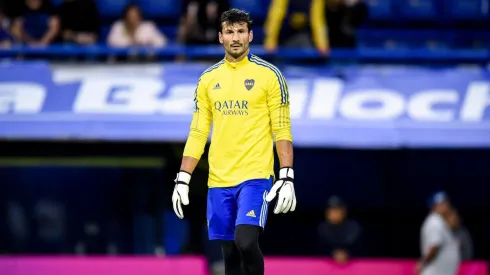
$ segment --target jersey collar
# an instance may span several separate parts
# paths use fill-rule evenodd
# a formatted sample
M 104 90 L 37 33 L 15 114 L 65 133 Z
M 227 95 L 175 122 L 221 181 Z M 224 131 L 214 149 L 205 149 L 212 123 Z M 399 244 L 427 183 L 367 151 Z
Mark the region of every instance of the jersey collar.
M 226 59 L 226 58 L 224 59 L 226 64 L 231 68 L 234 69 L 238 69 L 250 63 L 250 58 L 252 55 L 250 52 L 247 56 L 240 61 L 238 62 L 231 62 Z

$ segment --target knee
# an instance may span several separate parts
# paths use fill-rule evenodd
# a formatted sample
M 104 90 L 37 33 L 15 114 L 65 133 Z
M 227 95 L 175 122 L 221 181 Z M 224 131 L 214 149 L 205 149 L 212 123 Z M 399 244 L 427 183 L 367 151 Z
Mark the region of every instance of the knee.
M 258 246 L 258 235 L 255 228 L 250 228 L 246 227 L 248 228 L 239 228 L 237 229 L 237 233 L 235 237 L 235 244 L 238 250 L 242 253 L 246 253 L 252 251 L 254 251 Z
M 250 238 L 237 238 L 235 241 L 235 243 L 237 247 L 240 252 L 245 253 L 252 251 L 253 251 L 258 244 L 258 241 Z

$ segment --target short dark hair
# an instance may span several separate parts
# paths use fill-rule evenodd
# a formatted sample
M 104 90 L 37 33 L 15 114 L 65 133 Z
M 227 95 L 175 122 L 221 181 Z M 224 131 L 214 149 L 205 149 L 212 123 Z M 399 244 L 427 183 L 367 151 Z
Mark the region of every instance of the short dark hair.
M 234 8 L 229 10 L 222 13 L 220 21 L 221 26 L 219 27 L 222 29 L 224 23 L 231 25 L 238 23 L 246 23 L 249 31 L 251 30 L 252 21 L 248 12 L 238 9 Z

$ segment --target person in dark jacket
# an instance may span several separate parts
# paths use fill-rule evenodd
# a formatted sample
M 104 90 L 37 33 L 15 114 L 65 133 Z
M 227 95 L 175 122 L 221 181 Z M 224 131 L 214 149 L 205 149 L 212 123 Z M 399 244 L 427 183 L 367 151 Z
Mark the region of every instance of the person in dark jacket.
M 328 255 L 330 256 L 339 263 L 346 263 L 351 258 L 359 254 L 360 245 L 361 227 L 358 222 L 347 218 L 347 209 L 345 203 L 339 198 L 334 196 L 329 199 L 327 205 L 325 212 L 326 221 L 320 224 L 318 228 L 320 251 L 323 255 Z
M 460 247 L 460 254 L 463 261 L 467 260 L 471 260 L 473 257 L 473 244 L 471 236 L 469 232 L 466 227 L 462 223 L 460 217 L 456 209 L 452 209 L 446 219 L 448 224 L 452 230 L 458 240 Z

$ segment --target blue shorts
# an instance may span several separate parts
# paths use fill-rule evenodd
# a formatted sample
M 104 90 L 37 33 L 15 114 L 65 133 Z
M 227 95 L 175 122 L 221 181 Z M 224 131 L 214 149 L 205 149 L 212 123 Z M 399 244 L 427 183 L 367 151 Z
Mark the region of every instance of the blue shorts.
M 209 240 L 234 240 L 235 227 L 241 224 L 254 225 L 259 226 L 263 229 L 267 220 L 268 204 L 265 199 L 272 186 L 273 177 L 269 179 L 255 179 L 244 182 L 236 186 L 224 188 L 209 188 L 207 202 L 207 217 Z

